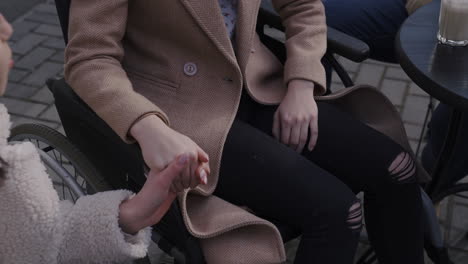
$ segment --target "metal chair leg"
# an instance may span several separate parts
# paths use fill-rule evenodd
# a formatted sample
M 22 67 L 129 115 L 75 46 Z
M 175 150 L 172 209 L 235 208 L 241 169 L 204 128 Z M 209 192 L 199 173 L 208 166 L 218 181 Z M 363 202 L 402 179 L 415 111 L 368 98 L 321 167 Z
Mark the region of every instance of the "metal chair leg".
M 424 122 L 422 128 L 419 139 L 416 152 L 415 154 L 417 158 L 419 156 L 420 148 L 422 144 L 422 142 L 424 138 L 427 127 L 428 122 L 429 120 L 429 116 L 432 116 L 432 114 L 434 110 L 434 104 L 433 99 L 431 96 L 429 99 L 429 102 L 425 116 Z

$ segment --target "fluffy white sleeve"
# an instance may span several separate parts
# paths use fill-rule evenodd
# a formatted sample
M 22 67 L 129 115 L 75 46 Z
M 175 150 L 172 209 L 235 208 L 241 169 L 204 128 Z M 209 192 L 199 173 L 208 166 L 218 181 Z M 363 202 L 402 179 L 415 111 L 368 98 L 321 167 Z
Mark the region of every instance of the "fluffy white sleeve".
M 132 195 L 131 191 L 119 190 L 99 193 L 80 198 L 74 205 L 66 201 L 62 202 L 61 207 L 63 238 L 60 246 L 58 263 L 100 263 L 121 262 L 143 257 L 146 255 L 149 244 L 151 240 L 151 228 L 146 228 L 141 230 L 134 236 L 125 235 L 120 228 L 118 222 L 119 207 L 120 203 Z
M 134 236 L 125 235 L 120 228 L 118 222 L 119 207 L 120 203 L 131 196 L 131 192 L 123 190 L 116 190 L 99 193 L 80 198 L 74 205 L 66 201 L 62 202 L 61 207 L 61 214 L 63 218 L 63 234 L 62 241 L 59 252 L 59 263 L 85 263 L 99 263 L 120 262 L 143 257 L 146 255 L 151 238 L 151 228 L 146 228 L 141 230 Z

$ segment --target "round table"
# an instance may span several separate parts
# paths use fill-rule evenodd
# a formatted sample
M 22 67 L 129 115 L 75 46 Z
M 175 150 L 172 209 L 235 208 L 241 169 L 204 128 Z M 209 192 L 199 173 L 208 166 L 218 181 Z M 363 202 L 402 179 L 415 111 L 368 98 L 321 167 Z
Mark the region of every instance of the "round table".
M 419 9 L 406 20 L 396 38 L 396 45 L 400 63 L 403 69 L 416 84 L 433 97 L 453 108 L 445 142 L 432 173 L 432 180 L 427 189 L 430 196 L 435 200 L 442 193 L 447 193 L 453 185 L 446 187 L 448 183 L 448 177 L 444 177 L 449 166 L 454 147 L 459 136 L 459 129 L 463 113 L 468 111 L 468 47 L 455 47 L 439 44 L 437 37 L 440 0 L 434 0 L 433 2 Z

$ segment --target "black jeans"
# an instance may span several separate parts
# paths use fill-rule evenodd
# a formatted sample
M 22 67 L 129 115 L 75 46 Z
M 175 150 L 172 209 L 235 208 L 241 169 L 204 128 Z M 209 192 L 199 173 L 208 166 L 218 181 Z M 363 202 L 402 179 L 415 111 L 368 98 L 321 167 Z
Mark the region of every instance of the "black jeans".
M 352 263 L 358 241 L 360 212 L 355 194 L 361 191 L 365 192 L 365 220 L 370 239 L 378 255 L 380 263 L 423 264 L 423 235 L 420 190 L 415 178 L 412 159 L 408 159 L 399 172 L 389 171 L 389 167 L 404 150 L 397 144 L 382 134 L 361 123 L 345 113 L 327 103 L 318 103 L 319 112 L 319 135 L 317 145 L 313 151 L 304 150 L 301 155 L 274 139 L 271 132 L 274 112 L 278 106 L 267 106 L 256 103 L 244 92 L 236 119 L 229 133 L 224 147 L 219 180 L 215 194 L 224 199 L 238 205 L 248 207 L 261 217 L 300 229 L 303 235 L 297 252 L 295 263 L 332 263 L 339 264 Z

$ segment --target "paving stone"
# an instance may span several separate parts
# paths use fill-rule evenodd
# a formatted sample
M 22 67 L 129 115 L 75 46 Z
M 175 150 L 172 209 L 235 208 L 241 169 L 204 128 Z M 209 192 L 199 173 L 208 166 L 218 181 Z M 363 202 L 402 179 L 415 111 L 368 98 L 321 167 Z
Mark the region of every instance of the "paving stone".
M 344 88 L 345 87 L 341 84 L 337 83 L 332 83 L 330 86 L 330 90 L 333 92 L 335 92 Z
M 29 53 L 20 59 L 19 61 L 15 62 L 15 67 L 29 70 L 33 70 L 34 69 L 41 64 L 55 53 L 55 50 L 50 49 L 41 47 L 38 47 L 34 49 Z
M 401 67 L 389 67 L 387 68 L 386 77 L 388 78 L 392 78 L 407 81 L 411 81 L 411 80 L 408 76 L 402 69 Z
M 48 104 L 50 104 L 54 102 L 54 98 L 52 94 L 49 89 L 45 86 L 44 87 L 37 91 L 30 99 L 36 101 L 42 102 Z
M 32 87 L 10 82 L 9 84 L 8 82 L 7 88 L 5 94 L 7 96 L 9 96 L 21 98 L 28 98 L 32 96 L 33 94 L 37 92 L 37 89 L 33 87 Z
M 62 51 L 57 52 L 54 56 L 53 56 L 49 59 L 55 62 L 57 62 L 63 64 L 64 62 L 64 52 Z
M 335 71 L 333 71 L 332 76 L 332 83 L 341 84 L 343 83 L 338 75 Z M 355 77 L 355 73 L 348 72 L 348 74 L 352 81 Z
M 50 14 L 57 15 L 57 11 L 55 5 L 53 4 L 40 4 L 35 7 L 34 10 L 41 12 Z
M 413 152 L 416 152 L 417 150 L 418 141 L 414 140 L 410 140 L 410 142 L 409 140 L 410 146 Z
M 383 76 L 385 68 L 384 66 L 368 64 L 362 64 L 359 72 L 356 78 L 356 84 L 366 84 L 371 85 L 376 87 L 380 85 L 379 84 Z
M 31 33 L 26 35 L 15 43 L 12 47 L 13 52 L 19 54 L 23 55 L 27 53 L 47 38 L 47 36 Z
M 406 100 L 402 115 L 403 120 L 409 122 L 416 124 L 423 124 L 425 115 L 426 113 L 429 100 L 428 98 L 417 96 L 411 95 L 406 98 Z
M 425 96 L 429 96 L 428 94 L 417 85 L 415 83 L 411 83 L 410 86 L 409 93 L 415 95 Z
M 58 17 L 56 14 L 45 13 L 41 12 L 35 12 L 31 15 L 29 16 L 24 20 L 38 22 L 44 24 L 56 25 L 59 26 L 60 24 Z
M 63 65 L 61 64 L 50 62 L 46 62 L 43 64 L 23 81 L 23 83 L 36 86 L 41 87 L 45 84 L 46 80 L 57 75 L 57 74 L 63 70 Z
M 16 41 L 20 40 L 22 38 L 27 34 L 31 32 L 31 31 L 39 26 L 39 23 L 28 21 L 21 21 L 13 23 L 12 24 L 13 29 L 14 27 L 14 31 L 12 35 L 11 40 Z
M 47 47 L 50 48 L 63 50 L 65 48 L 65 44 L 63 39 L 61 38 L 50 38 L 48 39 L 42 43 L 41 42 L 41 46 Z
M 21 70 L 14 68 L 10 70 L 9 75 L 9 80 L 14 82 L 18 82 L 22 80 L 29 72 L 27 71 Z
M 58 26 L 42 24 L 34 31 L 37 33 L 39 33 L 44 34 L 49 36 L 62 37 L 62 31 L 60 27 Z
M 57 111 L 55 106 L 53 105 L 51 105 L 44 113 L 39 116 L 44 119 L 53 121 L 58 122 L 60 122 L 60 118 Z
M 391 100 L 393 104 L 398 105 L 402 105 L 403 103 L 404 98 L 406 94 L 408 83 L 406 82 L 387 79 L 384 79 L 381 86 L 381 91 Z
M 2 97 L 4 98 L 0 98 L 0 102 L 4 104 L 7 108 L 10 113 L 16 114 L 24 116 L 36 117 L 37 116 L 43 111 L 46 109 L 47 105 L 28 102 L 21 100 L 10 98 Z
M 419 140 L 420 135 L 422 128 L 422 126 L 421 125 L 417 125 L 406 123 L 404 123 L 405 128 L 408 138 L 414 140 Z
M 358 71 L 360 64 L 352 61 L 346 58 L 340 56 L 339 61 L 341 64 L 346 70 L 346 71 L 355 73 L 356 72 Z
M 399 65 L 391 63 L 380 61 L 375 60 L 373 59 L 368 59 L 362 64 L 369 64 L 382 66 L 387 67 L 397 66 Z

